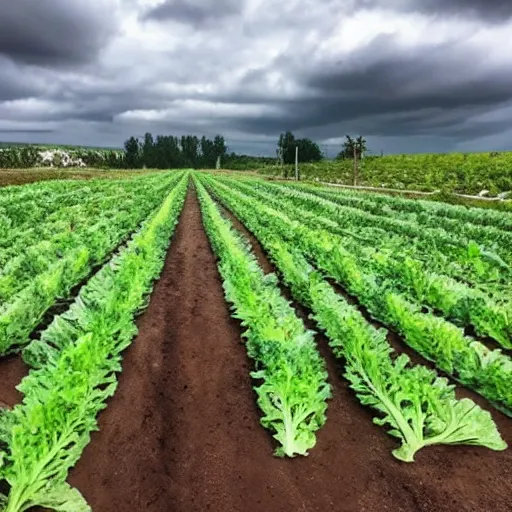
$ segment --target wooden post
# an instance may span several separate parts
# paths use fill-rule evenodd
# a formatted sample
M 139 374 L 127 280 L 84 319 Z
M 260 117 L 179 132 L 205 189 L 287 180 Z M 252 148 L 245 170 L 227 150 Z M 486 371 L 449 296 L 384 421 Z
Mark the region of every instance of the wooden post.
M 299 175 L 298 156 L 299 149 L 297 145 L 296 147 L 295 158 L 295 173 L 296 181 L 299 181 L 300 177 Z
M 354 149 L 354 186 L 357 186 L 358 184 L 358 169 L 357 152 L 357 148 L 355 143 L 353 147 Z
M 283 148 L 281 147 L 279 147 L 277 151 L 277 156 L 278 160 L 277 165 L 280 167 L 281 171 L 281 175 L 285 178 L 287 177 L 284 167 L 284 163 Z

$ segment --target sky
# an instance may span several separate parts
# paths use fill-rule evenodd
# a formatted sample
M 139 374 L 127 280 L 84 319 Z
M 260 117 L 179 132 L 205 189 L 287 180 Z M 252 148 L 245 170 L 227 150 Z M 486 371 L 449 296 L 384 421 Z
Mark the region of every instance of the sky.
M 265 0 L 0 0 L 0 140 L 122 147 L 124 140 L 132 135 L 167 134 L 225 135 L 230 150 L 259 155 L 274 155 L 278 134 L 286 130 L 314 139 L 329 156 L 338 152 L 345 134 L 365 136 L 373 153 L 512 150 L 512 1 L 506 0 Z

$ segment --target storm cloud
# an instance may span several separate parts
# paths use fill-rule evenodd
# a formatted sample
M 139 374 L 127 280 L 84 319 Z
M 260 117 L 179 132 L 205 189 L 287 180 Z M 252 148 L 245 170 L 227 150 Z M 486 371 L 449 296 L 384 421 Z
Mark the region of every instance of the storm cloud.
M 19 0 L 3 5 L 0 20 L 0 131 L 4 140 L 120 146 L 128 136 L 158 133 L 224 134 L 232 150 L 274 155 L 277 135 L 287 129 L 315 139 L 332 154 L 346 133 L 366 135 L 373 151 L 443 151 L 463 149 L 505 149 L 511 140 L 512 86 L 512 3 L 500 1 L 387 0 L 290 0 L 284 4 L 266 0 L 223 1 L 179 0 L 97 0 L 85 2 Z
M 366 4 L 374 7 L 385 6 L 391 6 L 398 10 L 412 12 L 417 12 L 433 14 L 449 14 L 460 17 L 469 16 L 481 19 L 489 19 L 495 21 L 506 19 L 512 17 L 512 3 L 507 0 L 402 0 L 378 0 L 370 1 Z
M 206 2 L 202 0 L 168 0 L 157 5 L 144 14 L 142 18 L 146 20 L 163 21 L 167 21 L 171 20 L 195 26 L 201 26 L 213 22 L 217 22 L 223 19 L 240 13 L 242 2 L 235 0 L 217 0 L 214 2 Z
M 0 13 L 0 53 L 22 63 L 41 65 L 65 65 L 91 62 L 107 41 L 114 28 L 113 23 L 113 13 L 109 8 L 111 2 L 100 0 L 89 2 L 71 2 L 67 0 L 52 0 L 44 2 L 37 0 L 17 0 L 2 2 Z

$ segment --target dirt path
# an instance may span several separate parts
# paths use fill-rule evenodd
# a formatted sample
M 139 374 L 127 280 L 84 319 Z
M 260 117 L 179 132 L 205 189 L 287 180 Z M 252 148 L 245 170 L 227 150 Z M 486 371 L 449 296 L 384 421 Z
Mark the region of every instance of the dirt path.
M 360 406 L 333 362 L 328 360 L 334 397 L 330 402 L 327 425 L 319 432 L 317 445 L 309 457 L 289 460 L 272 457 L 273 444 L 269 434 L 258 424 L 259 415 L 249 377 L 250 365 L 240 338 L 240 327 L 230 316 L 213 255 L 202 227 L 196 195 L 191 190 L 160 280 L 155 288 L 149 308 L 139 321 L 140 334 L 125 354 L 124 367 L 117 393 L 100 417 L 100 432 L 96 432 L 69 481 L 81 490 L 95 512 L 180 512 L 205 511 L 222 512 L 357 511 L 364 512 L 397 511 L 445 512 L 507 510 L 512 489 L 512 460 L 509 452 L 496 453 L 479 448 L 451 447 L 431 448 L 419 454 L 415 465 L 400 464 L 389 453 L 396 443 L 372 422 L 369 412 Z

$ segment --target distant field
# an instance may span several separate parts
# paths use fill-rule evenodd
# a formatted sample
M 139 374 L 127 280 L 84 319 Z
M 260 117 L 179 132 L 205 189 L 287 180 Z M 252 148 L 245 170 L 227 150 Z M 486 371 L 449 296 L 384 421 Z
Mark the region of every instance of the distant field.
M 449 154 L 392 155 L 380 157 L 367 157 L 360 162 L 359 185 L 425 191 L 439 190 L 467 194 L 477 194 L 487 189 L 492 196 L 507 191 L 512 191 L 512 153 L 490 153 L 456 154 Z M 300 164 L 301 179 L 313 180 L 352 185 L 354 168 L 352 159 L 351 160 L 325 161 L 313 164 Z M 293 176 L 294 170 L 292 166 L 285 167 L 269 166 L 259 169 L 261 174 L 268 175 Z
M 114 179 L 139 175 L 146 173 L 157 172 L 148 170 L 118 170 L 82 169 L 34 168 L 32 169 L 0 169 L 0 187 L 12 185 L 22 185 L 41 181 L 60 180 L 66 179 L 73 180 L 85 180 L 97 178 L 103 178 Z
M 493 153 L 411 154 L 366 157 L 359 162 L 358 185 L 381 188 L 475 195 L 487 190 L 486 195 L 491 197 L 512 191 L 512 152 Z M 110 148 L 77 147 L 65 145 L 31 145 L 0 142 L 0 169 L 22 169 L 42 167 L 61 168 L 80 167 L 84 168 L 119 169 L 124 168 L 127 163 L 122 149 Z M 300 172 L 302 180 L 352 185 L 354 181 L 354 165 L 352 160 L 326 160 L 316 163 L 300 163 Z M 244 172 L 255 171 L 264 176 L 290 178 L 295 174 L 294 166 L 280 166 L 272 164 L 273 159 L 267 159 L 246 157 L 242 163 L 236 159 L 228 158 L 223 162 L 227 169 Z

